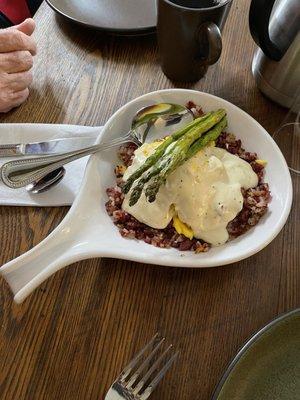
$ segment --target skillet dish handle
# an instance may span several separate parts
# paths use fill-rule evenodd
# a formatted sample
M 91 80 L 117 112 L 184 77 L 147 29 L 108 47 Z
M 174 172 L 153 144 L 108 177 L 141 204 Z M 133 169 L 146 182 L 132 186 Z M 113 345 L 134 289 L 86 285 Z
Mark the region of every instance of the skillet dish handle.
M 19 304 L 44 281 L 54 273 L 59 270 L 70 264 L 85 258 L 84 250 L 80 245 L 75 243 L 70 237 L 70 229 L 66 224 L 61 224 L 45 239 L 32 249 L 20 256 L 4 265 L 0 269 L 0 273 L 9 285 L 14 295 L 14 301 Z M 76 251 L 73 250 L 77 247 Z

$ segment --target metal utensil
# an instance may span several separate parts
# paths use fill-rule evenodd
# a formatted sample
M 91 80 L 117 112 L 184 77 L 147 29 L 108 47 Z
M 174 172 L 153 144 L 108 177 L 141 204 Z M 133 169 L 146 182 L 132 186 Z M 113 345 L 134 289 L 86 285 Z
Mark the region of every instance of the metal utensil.
M 61 153 L 72 150 L 78 150 L 86 146 L 93 145 L 99 134 L 99 130 L 95 130 L 88 133 L 88 136 L 81 136 L 62 138 L 39 142 L 20 143 L 6 144 L 0 145 L 0 157 L 17 157 L 27 155 L 41 155 Z M 38 194 L 49 190 L 60 182 L 64 178 L 66 171 L 64 167 L 60 167 L 40 179 L 33 182 L 26 186 L 27 191 L 32 194 Z
M 25 158 L 12 161 L 3 164 L 1 171 L 2 181 L 9 187 L 17 189 L 40 179 L 49 173 L 68 163 L 78 159 L 97 152 L 103 150 L 129 142 L 133 142 L 139 146 L 151 137 L 150 141 L 160 138 L 176 129 L 178 129 L 180 125 L 184 125 L 191 121 L 194 117 L 192 112 L 184 106 L 166 103 L 161 103 L 145 107 L 138 111 L 133 120 L 131 130 L 124 136 L 112 140 L 108 142 L 92 146 L 75 151 L 62 154 L 33 158 Z
M 37 181 L 33 182 L 26 186 L 26 189 L 29 193 L 36 194 L 42 193 L 47 191 L 58 184 L 64 177 L 66 173 L 65 167 L 61 167 L 51 172 L 44 177 Z
M 179 353 L 172 352 L 172 344 L 163 352 L 158 356 L 159 351 L 161 351 L 163 343 L 165 339 L 163 338 L 155 345 L 158 339 L 158 335 L 155 335 L 152 339 L 136 356 L 122 372 L 113 384 L 106 395 L 105 400 L 146 400 L 150 396 L 173 363 L 177 357 Z M 146 359 L 143 361 L 144 356 L 153 346 L 153 349 Z
M 96 131 L 91 133 L 91 136 L 81 137 L 74 137 L 54 139 L 48 141 L 28 143 L 8 144 L 0 145 L 0 157 L 13 157 L 26 155 L 30 156 L 39 155 L 55 154 L 78 150 L 84 147 L 90 146 L 94 144 L 99 134 L 100 133 Z

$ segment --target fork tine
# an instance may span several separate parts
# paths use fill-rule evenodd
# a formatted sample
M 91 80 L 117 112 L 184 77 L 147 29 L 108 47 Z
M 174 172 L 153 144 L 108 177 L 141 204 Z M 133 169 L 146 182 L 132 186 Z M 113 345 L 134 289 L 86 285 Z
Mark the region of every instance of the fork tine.
M 149 363 L 150 363 L 154 356 L 160 348 L 162 344 L 165 340 L 165 338 L 162 338 L 145 360 L 143 362 L 138 369 L 133 375 L 129 381 L 130 382 L 126 383 L 126 387 L 131 388 L 134 383 L 136 382 L 139 377 L 141 373 Z
M 134 359 L 130 361 L 130 362 L 124 369 L 121 373 L 120 376 L 120 381 L 124 381 L 128 376 L 132 370 L 139 362 L 143 356 L 146 351 L 151 347 L 157 338 L 158 337 L 158 333 L 155 334 L 155 335 L 146 345 L 134 358 Z
M 174 345 L 170 345 L 160 356 L 153 364 L 147 372 L 141 379 L 134 389 L 133 390 L 133 394 L 136 395 L 137 395 L 147 381 L 151 376 L 152 374 L 157 368 L 166 355 L 170 350 L 173 346 Z
M 179 355 L 179 352 L 176 352 L 158 373 L 151 382 L 145 389 L 141 395 L 139 396 L 140 400 L 146 400 L 151 394 L 155 389 L 166 373 L 171 366 Z

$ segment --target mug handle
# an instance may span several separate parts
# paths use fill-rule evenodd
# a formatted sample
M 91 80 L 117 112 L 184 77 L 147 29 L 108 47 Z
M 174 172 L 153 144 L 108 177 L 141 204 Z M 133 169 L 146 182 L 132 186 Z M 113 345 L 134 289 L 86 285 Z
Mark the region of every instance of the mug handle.
M 215 23 L 211 22 L 208 22 L 201 24 L 201 25 L 198 31 L 198 41 L 201 46 L 201 51 L 206 50 L 207 55 L 201 58 L 201 61 L 204 61 L 207 65 L 211 65 L 216 63 L 221 56 L 222 48 L 222 40 L 221 33 L 219 27 Z M 206 44 L 205 49 L 203 49 L 203 40 Z

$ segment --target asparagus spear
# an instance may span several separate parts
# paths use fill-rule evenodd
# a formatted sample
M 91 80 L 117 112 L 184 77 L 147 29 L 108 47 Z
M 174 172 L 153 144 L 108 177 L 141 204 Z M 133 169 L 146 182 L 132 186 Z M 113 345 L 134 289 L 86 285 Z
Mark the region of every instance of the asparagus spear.
M 129 205 L 132 206 L 137 203 L 141 195 L 144 185 L 154 176 L 165 175 L 164 171 L 168 171 L 172 172 L 176 167 L 184 162 L 189 148 L 202 134 L 211 128 L 221 120 L 226 114 L 225 110 L 221 109 L 211 114 L 212 115 L 199 125 L 191 129 L 183 136 L 175 142 L 172 148 L 172 151 L 166 151 L 165 153 L 156 165 L 152 166 L 148 172 L 143 173 L 140 179 L 134 187 L 130 196 Z M 150 195 L 154 202 L 157 193 L 161 184 L 161 180 L 156 177 L 154 180 L 153 184 L 149 185 L 151 190 L 152 186 L 158 184 L 157 191 L 154 196 Z M 148 197 L 147 192 L 146 195 Z
M 151 178 L 160 173 L 163 168 L 167 165 L 174 156 L 175 147 L 177 147 L 177 142 L 173 142 L 173 144 L 169 145 L 161 159 L 146 171 L 142 175 L 137 181 L 132 191 L 129 202 L 130 206 L 134 205 L 140 197 L 143 189 L 145 185 Z M 191 132 L 199 132 L 199 127 L 194 127 Z
M 170 163 L 165 166 L 148 186 L 146 189 L 146 196 L 149 202 L 155 201 L 155 199 L 161 185 L 165 182 L 168 175 L 172 172 L 180 165 L 187 160 L 194 156 L 198 151 L 206 146 L 210 142 L 217 139 L 223 130 L 227 125 L 227 121 L 226 117 L 222 117 L 224 118 L 212 129 L 204 136 L 196 140 L 188 150 L 184 157 L 178 158 L 173 158 Z
M 206 120 L 210 117 L 212 113 L 208 113 L 203 116 L 196 119 L 189 124 L 183 128 L 176 132 L 171 135 L 165 140 L 157 148 L 153 154 L 147 158 L 143 165 L 136 170 L 127 180 L 123 186 L 122 189 L 124 193 L 128 193 L 131 187 L 135 180 L 136 180 L 146 171 L 153 165 L 154 165 L 159 158 L 164 154 L 169 145 L 177 140 L 192 128 L 195 126 L 197 126 Z
M 206 120 L 190 129 L 189 131 L 175 142 L 168 146 L 165 152 L 157 163 L 153 165 L 146 171 L 142 175 L 133 188 L 129 201 L 129 205 L 130 207 L 137 203 L 137 202 L 141 196 L 145 184 L 152 178 L 168 167 L 172 163 L 180 165 L 184 160 L 189 147 L 198 138 L 211 127 L 215 125 L 226 114 L 224 110 L 218 110 L 210 115 Z
M 221 120 L 226 114 L 225 110 L 221 109 L 211 114 L 212 115 L 199 125 L 191 129 L 183 136 L 176 141 L 173 145 L 168 148 L 159 161 L 148 170 L 148 172 L 144 173 L 133 189 L 130 197 L 129 204 L 131 206 L 135 204 L 139 199 L 145 183 L 155 176 L 159 175 L 170 166 L 174 166 L 174 169 L 185 161 L 185 158 L 190 147 L 202 134 L 211 128 Z M 156 182 L 156 178 L 154 178 L 154 182 Z
M 204 136 L 195 141 L 188 151 L 186 159 L 187 160 L 193 157 L 196 153 L 207 145 L 212 141 L 216 140 L 227 126 L 227 120 L 226 116 L 216 125 Z

